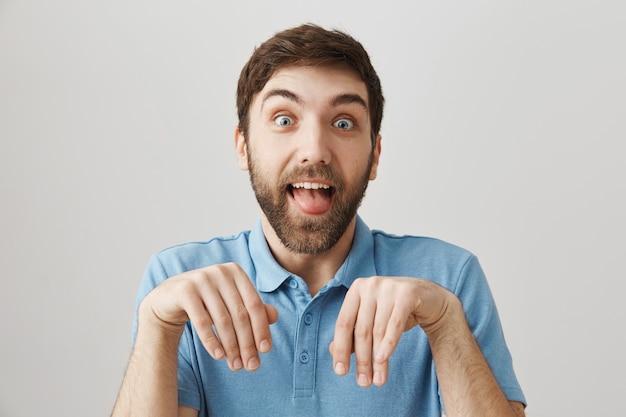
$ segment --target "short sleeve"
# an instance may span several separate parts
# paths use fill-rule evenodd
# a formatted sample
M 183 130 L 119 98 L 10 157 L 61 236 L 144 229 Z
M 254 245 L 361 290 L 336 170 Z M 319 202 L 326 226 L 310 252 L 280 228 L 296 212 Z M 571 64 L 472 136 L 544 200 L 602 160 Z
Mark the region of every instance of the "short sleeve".
M 179 404 L 199 410 L 201 409 L 203 395 L 201 378 L 196 370 L 198 369 L 197 358 L 194 353 L 193 332 L 191 324 L 189 322 L 186 326 L 180 341 L 178 352 L 178 400 Z
M 136 339 L 138 323 L 138 315 L 139 307 L 144 298 L 158 285 L 169 277 L 168 276 L 164 268 L 157 255 L 153 255 L 150 260 L 145 270 L 136 299 L 135 306 L 135 311 L 132 332 L 132 341 L 134 345 Z
M 178 351 L 178 386 L 179 404 L 200 410 L 201 402 L 201 391 L 199 382 L 194 368 L 198 368 L 194 364 L 193 346 L 191 325 L 188 323 L 186 326 L 180 341 Z M 134 345 L 136 339 L 138 324 L 138 310 L 140 305 L 143 300 L 153 289 L 170 276 L 157 255 L 154 255 L 150 260 L 147 266 L 137 294 L 132 334 L 132 341 Z
M 467 260 L 461 271 L 455 293 L 462 303 L 469 326 L 500 387 L 509 401 L 516 401 L 526 404 L 526 400 L 514 372 L 511 354 L 507 346 L 496 305 L 484 273 L 477 258 L 472 255 Z

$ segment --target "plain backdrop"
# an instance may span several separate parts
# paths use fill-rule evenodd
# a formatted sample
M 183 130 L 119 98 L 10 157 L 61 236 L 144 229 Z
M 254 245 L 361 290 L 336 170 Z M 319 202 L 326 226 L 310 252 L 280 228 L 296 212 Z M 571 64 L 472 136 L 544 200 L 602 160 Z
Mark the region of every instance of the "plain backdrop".
M 626 98 L 626 7 L 623 1 L 393 1 L 333 0 L 305 1 L 117 0 L 0 0 L 0 388 L 0 416 L 107 416 L 110 412 L 129 357 L 134 298 L 150 254 L 177 243 L 231 234 L 252 227 L 259 213 L 246 174 L 238 169 L 233 148 L 235 85 L 240 70 L 255 46 L 279 30 L 309 21 L 349 32 L 366 46 L 381 78 L 387 102 L 379 178 L 371 184 L 360 213 L 371 227 L 394 233 L 435 236 L 467 248 L 478 256 L 492 286 L 519 379 L 529 400 L 528 417 L 622 416 L 626 390 L 624 281 Z

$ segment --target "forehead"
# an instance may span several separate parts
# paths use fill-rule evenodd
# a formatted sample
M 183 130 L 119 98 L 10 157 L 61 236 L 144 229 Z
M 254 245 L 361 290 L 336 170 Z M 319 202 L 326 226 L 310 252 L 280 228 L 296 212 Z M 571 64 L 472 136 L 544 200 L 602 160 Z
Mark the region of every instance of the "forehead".
M 254 102 L 263 102 L 274 91 L 287 91 L 294 94 L 305 103 L 324 102 L 328 103 L 336 97 L 344 95 L 352 95 L 360 97 L 364 103 L 368 104 L 368 93 L 367 88 L 357 72 L 348 66 L 333 67 L 323 66 L 287 66 L 278 70 L 272 75 L 263 88 L 254 98 Z

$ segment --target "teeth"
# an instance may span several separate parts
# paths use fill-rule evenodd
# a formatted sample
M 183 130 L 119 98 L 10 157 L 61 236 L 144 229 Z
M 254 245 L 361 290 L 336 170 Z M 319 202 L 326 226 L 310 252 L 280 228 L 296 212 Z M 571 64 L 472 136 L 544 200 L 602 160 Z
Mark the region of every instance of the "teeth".
M 298 182 L 300 183 L 296 183 L 292 184 L 293 189 L 294 188 L 315 189 L 328 189 L 331 187 L 325 184 L 308 182 Z

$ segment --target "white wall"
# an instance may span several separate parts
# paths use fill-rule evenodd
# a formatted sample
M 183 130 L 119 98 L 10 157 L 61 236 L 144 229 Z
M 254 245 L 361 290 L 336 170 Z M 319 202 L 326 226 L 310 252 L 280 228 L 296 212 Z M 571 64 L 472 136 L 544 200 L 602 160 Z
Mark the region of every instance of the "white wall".
M 255 45 L 280 29 L 308 21 L 346 30 L 365 43 L 380 74 L 387 100 L 381 168 L 360 213 L 371 226 L 393 232 L 436 236 L 464 246 L 478 254 L 495 293 L 519 377 L 529 401 L 529 417 L 620 415 L 623 409 L 626 339 L 623 270 L 625 222 L 626 8 L 622 1 L 390 1 L 368 4 L 362 1 L 242 1 L 218 6 L 212 1 L 70 0 L 0 0 L 0 261 L 2 268 L 0 305 L 0 416 L 61 416 L 109 415 L 130 352 L 130 335 L 134 298 L 144 266 L 153 252 L 176 243 L 234 233 L 253 225 L 257 212 L 246 174 L 237 170 L 232 141 L 235 118 L 234 92 L 238 72 Z

